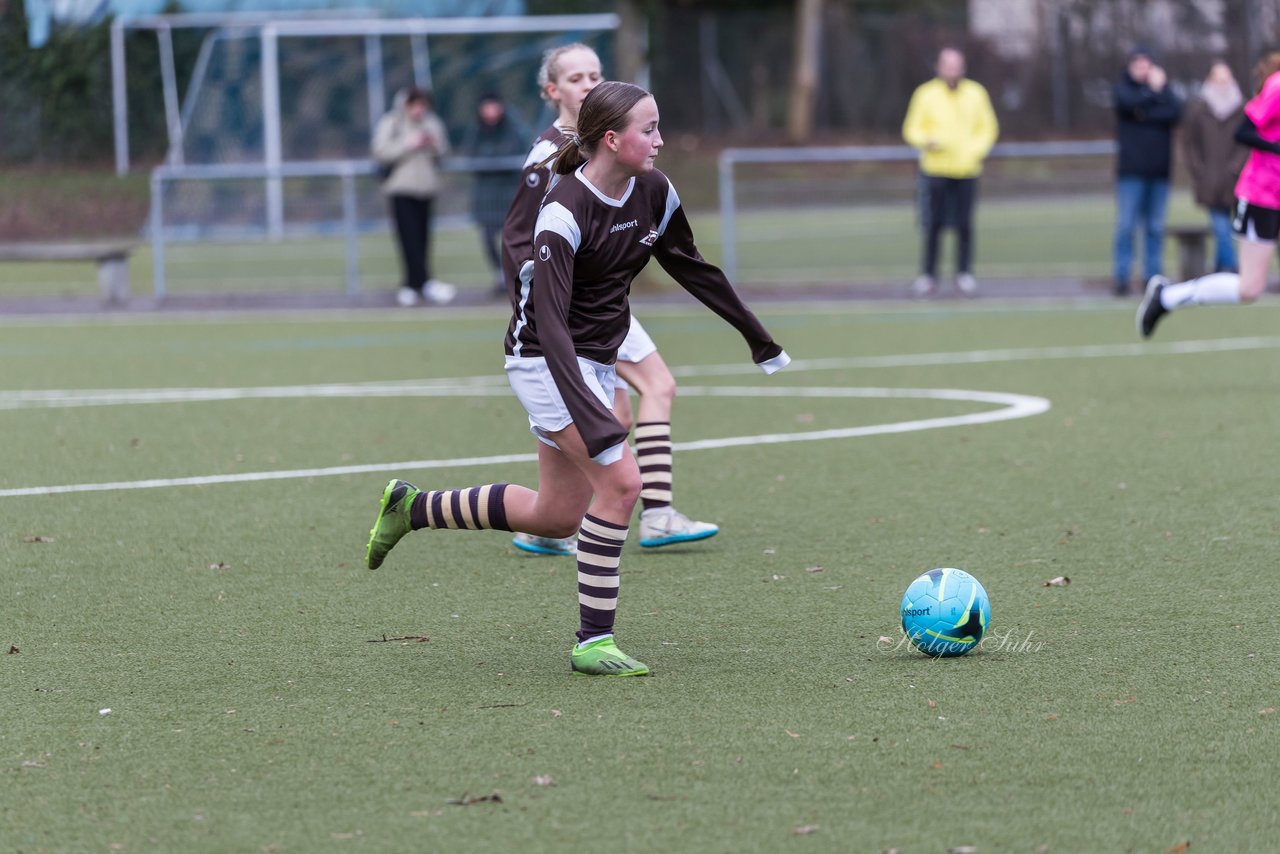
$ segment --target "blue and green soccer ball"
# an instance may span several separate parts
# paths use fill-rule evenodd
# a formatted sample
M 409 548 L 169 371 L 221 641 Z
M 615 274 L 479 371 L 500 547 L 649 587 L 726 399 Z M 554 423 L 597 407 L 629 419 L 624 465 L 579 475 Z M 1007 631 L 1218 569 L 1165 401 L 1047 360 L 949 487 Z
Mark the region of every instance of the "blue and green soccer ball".
M 962 570 L 954 568 L 935 568 L 921 575 L 910 584 L 902 599 L 901 614 L 903 632 L 920 651 L 935 657 L 952 657 L 966 654 L 979 644 L 990 622 L 990 606 L 987 593 L 977 579 Z

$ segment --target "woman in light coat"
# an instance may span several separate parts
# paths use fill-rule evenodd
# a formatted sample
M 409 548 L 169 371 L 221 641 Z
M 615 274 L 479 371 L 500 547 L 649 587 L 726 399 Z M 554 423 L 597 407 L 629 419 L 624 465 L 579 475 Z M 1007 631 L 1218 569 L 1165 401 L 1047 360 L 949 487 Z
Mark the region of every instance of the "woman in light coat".
M 371 154 L 383 167 L 382 192 L 388 197 L 401 255 L 404 277 L 396 299 L 401 306 L 410 307 L 426 300 L 437 304 L 450 302 L 457 293 L 453 285 L 437 281 L 431 274 L 430 242 L 434 199 L 440 190 L 439 161 L 450 150 L 445 126 L 434 112 L 430 93 L 414 86 L 397 94 L 394 107 L 376 125 Z

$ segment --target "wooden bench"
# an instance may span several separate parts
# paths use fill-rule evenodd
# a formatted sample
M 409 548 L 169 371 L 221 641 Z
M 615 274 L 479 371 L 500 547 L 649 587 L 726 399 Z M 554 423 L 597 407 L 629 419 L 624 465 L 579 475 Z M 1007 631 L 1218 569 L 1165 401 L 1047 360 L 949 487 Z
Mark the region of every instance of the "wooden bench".
M 1207 226 L 1166 226 L 1165 236 L 1176 241 L 1177 245 L 1181 280 L 1185 281 L 1199 277 L 1208 273 L 1207 252 L 1207 245 L 1211 232 Z
M 122 303 L 128 301 L 130 289 L 128 258 L 135 244 L 120 242 L 86 242 L 34 243 L 0 243 L 0 261 L 34 262 L 53 261 L 69 262 L 86 261 L 96 262 L 98 269 L 98 281 L 104 299 L 110 303 Z

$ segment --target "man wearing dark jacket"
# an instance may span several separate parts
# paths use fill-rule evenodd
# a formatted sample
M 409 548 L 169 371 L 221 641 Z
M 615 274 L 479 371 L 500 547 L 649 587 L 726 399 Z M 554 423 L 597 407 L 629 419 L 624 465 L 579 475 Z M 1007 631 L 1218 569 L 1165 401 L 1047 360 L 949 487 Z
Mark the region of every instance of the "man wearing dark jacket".
M 1144 227 L 1144 281 L 1162 272 L 1163 235 L 1172 161 L 1172 131 L 1181 116 L 1181 100 L 1166 87 L 1167 75 L 1161 67 L 1155 64 L 1149 51 L 1138 49 L 1131 53 L 1126 70 L 1114 86 L 1114 103 L 1117 120 L 1118 153 L 1117 168 L 1117 215 L 1114 246 L 1115 293 L 1119 296 L 1128 295 L 1130 272 L 1133 260 L 1134 233 L 1140 220 Z

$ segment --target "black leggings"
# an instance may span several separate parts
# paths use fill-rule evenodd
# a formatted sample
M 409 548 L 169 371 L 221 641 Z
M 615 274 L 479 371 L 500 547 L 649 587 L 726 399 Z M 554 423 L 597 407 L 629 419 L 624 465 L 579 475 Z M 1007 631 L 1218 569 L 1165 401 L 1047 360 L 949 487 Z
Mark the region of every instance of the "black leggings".
M 394 220 L 404 273 L 403 286 L 421 293 L 425 283 L 431 279 L 430 260 L 430 246 L 433 199 L 393 194 L 390 198 L 392 216 Z
M 977 192 L 977 178 L 959 179 L 922 175 L 923 195 L 921 208 L 922 228 L 924 232 L 923 273 L 930 277 L 936 277 L 939 241 L 942 229 L 950 225 L 956 229 L 956 274 L 970 273 L 972 258 L 972 214 Z

